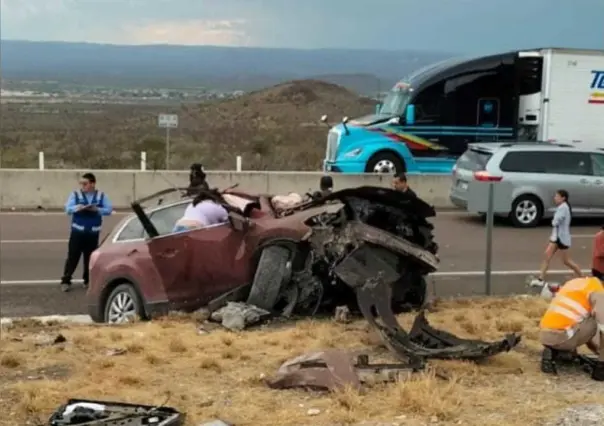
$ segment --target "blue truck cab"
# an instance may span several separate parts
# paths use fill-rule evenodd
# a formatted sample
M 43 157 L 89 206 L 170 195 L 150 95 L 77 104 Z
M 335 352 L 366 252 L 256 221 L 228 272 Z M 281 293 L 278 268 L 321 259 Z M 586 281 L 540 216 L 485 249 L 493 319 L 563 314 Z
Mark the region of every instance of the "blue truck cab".
M 521 95 L 540 91 L 541 73 L 537 59 L 520 57 L 516 51 L 502 54 L 466 59 L 452 59 L 427 66 L 395 84 L 373 114 L 350 120 L 346 118 L 329 129 L 323 169 L 328 172 L 355 173 L 396 173 L 401 172 L 434 174 L 451 172 L 456 161 L 465 151 L 469 143 L 480 142 L 500 142 L 518 139 L 518 100 Z

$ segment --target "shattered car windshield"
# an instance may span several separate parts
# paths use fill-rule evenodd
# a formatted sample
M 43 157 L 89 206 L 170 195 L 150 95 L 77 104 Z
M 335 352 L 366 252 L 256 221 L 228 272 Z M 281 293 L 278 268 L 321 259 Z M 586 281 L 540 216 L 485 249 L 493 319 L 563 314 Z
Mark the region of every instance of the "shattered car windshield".
M 389 93 L 384 100 L 380 109 L 380 114 L 392 116 L 402 116 L 408 103 L 409 103 L 411 96 L 411 91 L 409 85 L 402 83 L 398 83 Z

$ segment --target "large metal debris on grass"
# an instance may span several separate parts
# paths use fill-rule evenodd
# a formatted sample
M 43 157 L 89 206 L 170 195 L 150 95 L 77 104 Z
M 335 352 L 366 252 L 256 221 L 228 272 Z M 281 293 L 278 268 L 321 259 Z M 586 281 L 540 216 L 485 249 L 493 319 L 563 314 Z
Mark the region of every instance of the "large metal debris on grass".
M 322 390 L 341 390 L 348 387 L 359 391 L 363 384 L 371 384 L 395 381 L 423 368 L 422 364 L 413 365 L 407 364 L 370 364 L 368 355 L 359 355 L 355 361 L 355 356 L 349 352 L 342 350 L 327 350 L 307 353 L 286 361 L 278 370 L 276 376 L 267 381 L 269 386 L 276 389 L 297 388 L 306 388 Z
M 242 330 L 248 326 L 259 323 L 263 318 L 269 316 L 270 312 L 253 305 L 240 302 L 227 302 L 226 306 L 222 307 L 211 314 L 211 319 L 222 324 L 223 327 L 233 331 L 238 331 Z

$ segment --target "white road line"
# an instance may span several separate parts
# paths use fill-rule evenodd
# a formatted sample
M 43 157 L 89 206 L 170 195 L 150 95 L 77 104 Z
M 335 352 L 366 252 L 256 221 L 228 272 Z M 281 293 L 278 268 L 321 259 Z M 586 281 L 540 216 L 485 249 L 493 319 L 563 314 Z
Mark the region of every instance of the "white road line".
M 439 271 L 439 272 L 430 273 L 428 277 L 479 277 L 485 275 L 485 271 L 449 271 L 443 272 Z M 495 276 L 504 276 L 527 275 L 535 275 L 539 273 L 539 271 L 531 270 L 504 270 L 500 271 L 492 271 L 491 274 Z M 549 275 L 555 275 L 570 274 L 573 272 L 570 270 L 550 270 L 546 273 Z M 582 270 L 582 273 L 587 274 L 591 272 L 591 270 Z
M 60 280 L 38 279 L 40 280 L 0 280 L 0 285 L 10 286 L 31 285 L 59 285 Z M 474 271 L 441 271 L 430 274 L 428 277 L 479 277 L 484 276 L 485 272 L 476 270 Z M 492 276 L 512 276 L 525 275 L 525 276 L 538 274 L 538 271 L 534 270 L 501 270 L 499 271 L 492 271 Z M 569 270 L 550 270 L 547 275 L 557 275 L 570 274 L 573 272 Z M 82 283 L 82 280 L 73 280 L 73 284 Z M 581 271 L 586 274 L 590 273 L 590 269 Z
M 60 283 L 60 279 L 51 280 L 46 279 L 42 280 L 0 280 L 0 285 L 13 286 L 26 285 L 24 286 L 31 285 L 55 285 L 58 287 Z M 80 284 L 84 281 L 80 279 L 75 279 L 71 281 L 74 284 Z
M 66 213 L 53 211 L 51 212 L 38 211 L 34 212 L 22 211 L 4 211 L 0 212 L 0 216 L 66 216 Z M 132 214 L 132 212 L 118 212 L 114 211 L 111 216 L 119 216 Z
M 33 239 L 29 240 L 0 240 L 0 244 L 49 244 L 62 243 L 66 243 L 69 241 L 66 239 Z

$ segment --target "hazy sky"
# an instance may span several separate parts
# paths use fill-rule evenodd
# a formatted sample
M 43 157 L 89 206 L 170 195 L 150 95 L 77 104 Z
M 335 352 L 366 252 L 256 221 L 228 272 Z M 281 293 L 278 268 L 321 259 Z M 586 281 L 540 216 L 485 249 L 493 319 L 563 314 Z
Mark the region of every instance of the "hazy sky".
M 454 52 L 476 52 L 547 46 L 564 47 L 604 48 L 604 0 L 285 0 L 1 0 L 1 30 L 3 39 L 84 41 L 123 44 L 159 43 L 316 48 L 325 47 L 351 47 L 399 49 L 412 48 Z

